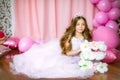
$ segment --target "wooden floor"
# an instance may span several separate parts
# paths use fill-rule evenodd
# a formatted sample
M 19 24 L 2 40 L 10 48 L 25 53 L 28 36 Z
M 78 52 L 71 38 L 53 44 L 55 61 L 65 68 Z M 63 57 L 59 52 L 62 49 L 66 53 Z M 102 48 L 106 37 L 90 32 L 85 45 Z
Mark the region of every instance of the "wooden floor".
M 52 79 L 31 79 L 24 75 L 13 75 L 10 71 L 9 67 L 9 63 L 11 60 L 12 59 L 8 56 L 7 56 L 3 55 L 5 56 L 0 57 L 0 80 L 81 80 L 83 79 L 73 78 L 66 78 Z M 101 74 L 96 73 L 96 74 L 88 79 L 85 80 L 120 80 L 120 62 L 114 62 L 116 63 L 109 64 L 109 67 L 108 65 L 109 71 L 107 73 Z M 9 52 L 6 54 L 13 55 L 17 53 L 19 52 L 17 50 L 13 50 Z

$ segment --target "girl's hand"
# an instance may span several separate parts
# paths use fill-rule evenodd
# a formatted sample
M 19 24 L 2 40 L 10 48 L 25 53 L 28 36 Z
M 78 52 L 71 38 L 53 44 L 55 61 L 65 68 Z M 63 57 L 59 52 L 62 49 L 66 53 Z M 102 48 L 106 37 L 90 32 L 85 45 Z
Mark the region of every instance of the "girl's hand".
M 81 50 L 80 48 L 76 50 L 72 50 L 66 53 L 66 55 L 70 56 L 78 54 L 82 51 Z

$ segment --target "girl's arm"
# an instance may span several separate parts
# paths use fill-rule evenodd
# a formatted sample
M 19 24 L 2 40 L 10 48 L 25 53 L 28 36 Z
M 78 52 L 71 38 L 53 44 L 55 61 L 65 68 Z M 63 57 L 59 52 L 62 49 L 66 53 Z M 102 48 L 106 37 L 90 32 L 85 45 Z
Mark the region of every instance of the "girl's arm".
M 66 52 L 66 55 L 70 56 L 75 55 L 79 53 L 80 53 L 81 50 L 79 49 L 75 50 L 73 50 Z
M 80 53 L 81 50 L 79 49 L 75 50 L 73 50 L 69 51 L 69 49 L 66 53 L 66 55 L 70 56 L 75 55 L 79 53 Z M 68 48 L 70 45 L 70 40 L 69 39 L 71 38 L 68 38 L 67 42 L 65 43 L 65 47 Z M 68 49 L 66 49 L 66 50 L 67 50 Z

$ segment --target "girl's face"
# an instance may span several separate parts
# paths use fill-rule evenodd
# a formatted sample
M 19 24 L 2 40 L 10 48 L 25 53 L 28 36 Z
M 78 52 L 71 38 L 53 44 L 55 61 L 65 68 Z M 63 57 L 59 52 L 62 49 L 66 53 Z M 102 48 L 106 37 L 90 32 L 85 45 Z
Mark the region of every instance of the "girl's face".
M 83 19 L 79 19 L 76 24 L 76 29 L 75 29 L 77 33 L 82 33 L 84 31 L 85 27 L 85 21 Z

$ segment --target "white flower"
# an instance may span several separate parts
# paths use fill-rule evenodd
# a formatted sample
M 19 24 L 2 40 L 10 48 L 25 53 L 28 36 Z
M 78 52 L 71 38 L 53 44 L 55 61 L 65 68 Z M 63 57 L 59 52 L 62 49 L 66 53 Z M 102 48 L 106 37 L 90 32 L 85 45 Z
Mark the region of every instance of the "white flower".
M 97 43 L 98 42 L 93 41 L 92 43 L 91 41 L 91 46 L 93 50 L 98 50 L 99 49 Z
M 97 65 L 97 66 L 96 70 L 101 73 L 104 73 L 108 71 L 107 64 L 105 63 L 99 62 Z
M 96 60 L 100 60 L 104 59 L 105 55 L 105 53 L 103 52 L 96 52 L 95 55 Z
M 94 52 L 90 52 L 89 54 L 88 52 L 88 60 L 95 60 L 96 57 L 95 56 Z
M 85 60 L 88 58 L 88 54 L 86 53 L 82 53 L 81 51 L 80 58 L 80 59 Z
M 78 63 L 81 69 L 85 69 L 92 68 L 93 64 L 93 62 L 92 61 L 84 60 L 80 60 L 79 63 Z
M 98 44 L 99 50 L 104 51 L 108 48 L 107 47 L 104 42 L 98 42 Z
M 81 69 L 86 69 L 90 68 L 97 71 L 101 73 L 107 72 L 108 71 L 107 64 L 105 63 L 100 62 L 100 60 L 104 59 L 105 55 L 105 51 L 107 48 L 105 44 L 103 43 L 105 42 L 99 41 L 100 42 L 95 41 L 91 42 L 86 41 L 80 45 L 81 51 L 80 57 L 81 59 L 78 64 L 79 65 Z
M 91 50 L 91 46 L 89 42 L 87 41 L 83 42 L 80 46 L 80 48 L 82 52 L 86 51 L 90 51 Z
M 80 57 L 82 60 L 93 60 L 94 58 L 91 51 L 83 51 L 85 52 L 81 52 Z

